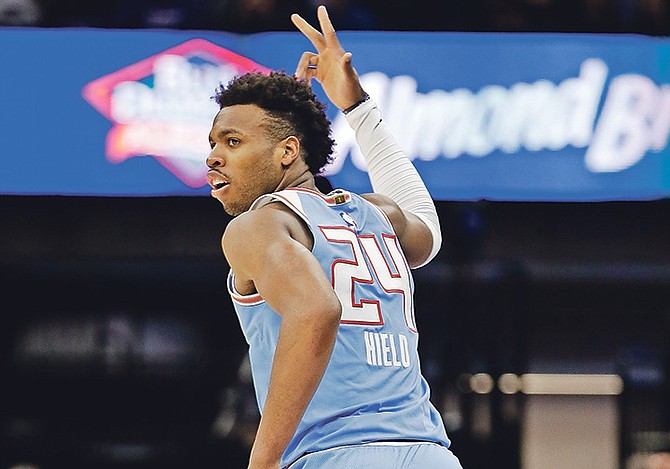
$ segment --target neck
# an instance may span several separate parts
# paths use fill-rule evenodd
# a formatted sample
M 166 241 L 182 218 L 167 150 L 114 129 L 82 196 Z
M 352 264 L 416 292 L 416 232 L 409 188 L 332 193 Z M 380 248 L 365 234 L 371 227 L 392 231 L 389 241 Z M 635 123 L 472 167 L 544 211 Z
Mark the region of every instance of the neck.
M 285 171 L 275 191 L 275 192 L 292 187 L 298 187 L 316 190 L 318 190 L 316 186 L 314 176 L 305 165 L 304 168 L 295 168 L 294 166 L 290 166 Z

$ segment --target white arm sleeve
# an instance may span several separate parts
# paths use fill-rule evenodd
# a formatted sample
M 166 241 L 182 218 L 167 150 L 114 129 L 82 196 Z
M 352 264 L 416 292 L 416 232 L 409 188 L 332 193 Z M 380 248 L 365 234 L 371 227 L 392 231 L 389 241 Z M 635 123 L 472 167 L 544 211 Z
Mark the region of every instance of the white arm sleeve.
M 345 116 L 349 124 L 356 134 L 356 138 L 366 162 L 369 176 L 374 192 L 390 197 L 401 209 L 417 216 L 426 224 L 432 234 L 432 247 L 428 258 L 418 267 L 422 267 L 433 259 L 440 249 L 442 240 L 440 225 L 436 209 L 432 199 L 425 185 L 416 169 L 397 142 L 395 138 L 382 120 L 381 114 L 373 100 L 369 99 L 351 111 Z

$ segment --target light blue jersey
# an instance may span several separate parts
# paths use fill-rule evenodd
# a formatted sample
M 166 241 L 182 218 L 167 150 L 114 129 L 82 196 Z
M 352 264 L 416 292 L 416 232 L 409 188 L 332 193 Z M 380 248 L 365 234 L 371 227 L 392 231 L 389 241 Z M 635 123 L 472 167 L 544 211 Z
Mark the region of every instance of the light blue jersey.
M 430 401 L 429 386 L 421 374 L 418 353 L 418 336 L 414 317 L 413 298 L 414 285 L 409 268 L 390 223 L 382 211 L 358 195 L 338 190 L 326 196 L 311 190 L 293 188 L 264 196 L 252 206 L 269 197 L 284 204 L 305 222 L 314 239 L 312 252 L 321 264 L 342 304 L 342 317 L 333 353 L 324 376 L 282 459 L 282 466 L 286 466 L 305 454 L 336 447 L 379 441 L 419 441 L 434 442 L 448 447 L 449 443 L 441 417 Z M 268 392 L 270 375 L 281 319 L 258 294 L 242 296 L 234 292 L 232 271 L 227 283 L 247 342 L 258 404 L 262 413 Z

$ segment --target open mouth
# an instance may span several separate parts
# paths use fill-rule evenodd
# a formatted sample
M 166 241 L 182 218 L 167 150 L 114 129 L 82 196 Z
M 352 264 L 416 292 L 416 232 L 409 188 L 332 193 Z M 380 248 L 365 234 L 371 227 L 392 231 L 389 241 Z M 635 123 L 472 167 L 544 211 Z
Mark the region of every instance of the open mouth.
M 214 190 L 218 190 L 223 188 L 230 184 L 226 177 L 214 171 L 210 171 L 208 174 L 208 181 L 210 185 Z

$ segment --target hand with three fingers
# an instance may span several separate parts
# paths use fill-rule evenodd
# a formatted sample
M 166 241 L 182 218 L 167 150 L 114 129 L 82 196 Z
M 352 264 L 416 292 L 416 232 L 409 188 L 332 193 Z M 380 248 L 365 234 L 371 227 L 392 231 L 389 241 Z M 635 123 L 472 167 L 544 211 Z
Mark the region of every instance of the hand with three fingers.
M 308 52 L 303 53 L 296 69 L 295 77 L 309 81 L 314 78 L 319 82 L 330 101 L 341 110 L 347 109 L 361 101 L 367 96 L 361 85 L 358 75 L 351 62 L 352 54 L 349 52 L 345 52 L 338 39 L 325 7 L 322 5 L 317 8 L 317 15 L 321 31 L 317 30 L 298 14 L 292 14 L 291 19 L 294 24 L 310 41 L 318 53 Z

